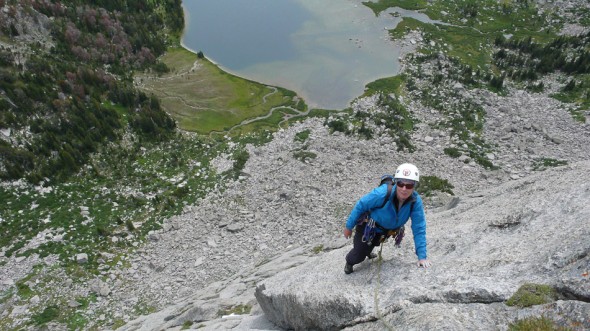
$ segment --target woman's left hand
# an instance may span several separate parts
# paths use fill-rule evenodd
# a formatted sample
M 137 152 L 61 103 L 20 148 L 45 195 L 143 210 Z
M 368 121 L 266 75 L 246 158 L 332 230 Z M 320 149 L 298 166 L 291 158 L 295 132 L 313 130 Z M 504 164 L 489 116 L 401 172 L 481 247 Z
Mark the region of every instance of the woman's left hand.
M 427 259 L 423 259 L 418 261 L 418 266 L 420 267 L 429 268 L 431 266 L 431 262 Z

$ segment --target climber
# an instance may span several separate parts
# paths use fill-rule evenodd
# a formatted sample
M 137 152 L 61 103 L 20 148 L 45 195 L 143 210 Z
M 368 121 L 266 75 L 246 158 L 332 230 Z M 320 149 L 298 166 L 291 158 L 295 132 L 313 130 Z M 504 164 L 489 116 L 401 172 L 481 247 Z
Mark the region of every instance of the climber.
M 372 252 L 375 246 L 378 246 L 391 235 L 396 236 L 396 241 L 399 245 L 405 223 L 411 218 L 411 225 L 419 267 L 429 268 L 432 263 L 427 259 L 426 236 L 426 224 L 424 208 L 419 194 L 414 190 L 419 182 L 419 172 L 416 166 L 405 162 L 397 168 L 393 179 L 394 183 L 393 188 L 384 183 L 374 189 L 358 200 L 348 218 L 344 231 L 345 238 L 350 238 L 353 230 L 356 226 L 356 231 L 353 241 L 353 247 L 346 257 L 345 274 L 353 273 L 353 265 L 360 263 L 367 258 L 371 259 L 377 256 Z M 390 194 L 393 189 L 394 194 Z

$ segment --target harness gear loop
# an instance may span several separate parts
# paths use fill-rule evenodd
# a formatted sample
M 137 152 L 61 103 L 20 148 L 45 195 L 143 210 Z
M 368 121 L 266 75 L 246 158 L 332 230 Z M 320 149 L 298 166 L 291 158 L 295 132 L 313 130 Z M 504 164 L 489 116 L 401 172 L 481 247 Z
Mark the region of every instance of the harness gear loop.
M 363 242 L 370 246 L 371 245 L 376 233 L 375 229 L 376 225 L 376 223 L 372 218 L 371 220 L 370 218 L 366 220 L 366 226 L 365 226 L 362 238 L 362 242 Z

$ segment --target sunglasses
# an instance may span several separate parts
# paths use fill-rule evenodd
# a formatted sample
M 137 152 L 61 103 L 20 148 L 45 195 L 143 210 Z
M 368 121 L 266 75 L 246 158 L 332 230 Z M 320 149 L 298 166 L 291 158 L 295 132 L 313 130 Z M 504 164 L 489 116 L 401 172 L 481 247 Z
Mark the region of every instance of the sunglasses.
M 397 185 L 398 187 L 403 188 L 405 187 L 407 189 L 413 189 L 415 185 L 414 183 L 410 183 L 398 182 Z

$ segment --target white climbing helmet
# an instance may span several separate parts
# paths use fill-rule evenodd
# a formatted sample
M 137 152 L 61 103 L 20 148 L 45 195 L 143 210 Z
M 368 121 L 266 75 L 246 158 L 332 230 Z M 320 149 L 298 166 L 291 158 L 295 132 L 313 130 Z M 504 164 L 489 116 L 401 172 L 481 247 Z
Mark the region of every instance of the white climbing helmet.
M 396 170 L 394 178 L 397 180 L 398 179 L 404 179 L 411 180 L 417 182 L 419 182 L 419 173 L 418 169 L 415 165 L 408 163 L 404 163 L 399 166 Z

